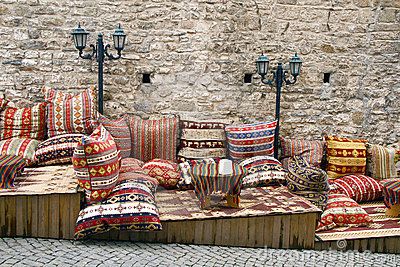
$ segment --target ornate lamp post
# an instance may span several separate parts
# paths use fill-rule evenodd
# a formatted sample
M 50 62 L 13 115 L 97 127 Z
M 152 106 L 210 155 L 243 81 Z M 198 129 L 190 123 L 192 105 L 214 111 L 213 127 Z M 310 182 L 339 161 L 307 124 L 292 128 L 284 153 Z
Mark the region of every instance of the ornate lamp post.
M 276 99 L 275 118 L 277 121 L 277 125 L 275 133 L 274 142 L 274 157 L 278 159 L 278 144 L 279 132 L 280 110 L 280 104 L 281 90 L 283 82 L 287 85 L 294 84 L 297 80 L 297 76 L 300 75 L 300 71 L 302 63 L 301 59 L 297 56 L 297 52 L 289 62 L 290 69 L 290 73 L 293 77 L 293 80 L 287 79 L 286 76 L 289 71 L 283 70 L 282 63 L 278 63 L 278 67 L 275 71 L 271 71 L 273 75 L 272 80 L 265 78 L 268 72 L 269 64 L 269 60 L 267 56 L 262 54 L 256 62 L 257 71 L 261 78 L 262 83 L 272 85 L 275 83 L 277 92 L 276 93 Z
M 78 27 L 73 30 L 72 34 L 74 41 L 75 46 L 79 51 L 79 57 L 86 59 L 90 59 L 95 58 L 98 63 L 98 111 L 103 115 L 103 63 L 105 58 L 112 60 L 119 59 L 121 56 L 121 52 L 124 48 L 126 36 L 123 30 L 120 25 L 116 28 L 113 34 L 113 38 L 114 48 L 118 51 L 116 56 L 108 52 L 110 45 L 108 44 L 104 47 L 103 40 L 103 35 L 99 32 L 96 46 L 92 44 L 89 46 L 92 47 L 92 52 L 87 54 L 83 54 L 83 49 L 86 47 L 87 37 L 90 34 L 84 30 L 79 23 Z

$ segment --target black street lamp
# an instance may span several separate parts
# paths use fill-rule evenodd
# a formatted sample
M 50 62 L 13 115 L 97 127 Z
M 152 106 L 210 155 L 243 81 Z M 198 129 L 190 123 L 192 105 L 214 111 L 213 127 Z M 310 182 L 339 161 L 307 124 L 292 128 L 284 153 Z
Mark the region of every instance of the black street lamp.
M 99 113 L 103 114 L 103 63 L 106 56 L 109 60 L 113 60 L 121 58 L 121 52 L 124 48 L 126 36 L 120 24 L 115 30 L 113 34 L 113 39 L 114 47 L 117 51 L 117 55 L 115 56 L 107 51 L 110 47 L 109 43 L 104 47 L 103 40 L 103 35 L 99 32 L 96 46 L 92 44 L 89 46 L 92 47 L 92 53 L 83 54 L 83 49 L 86 47 L 87 37 L 90 33 L 86 32 L 78 23 L 78 27 L 71 33 L 73 37 L 75 46 L 79 51 L 79 57 L 86 59 L 91 59 L 95 57 L 98 63 L 98 109 Z
M 290 70 L 291 75 L 293 76 L 293 80 L 287 79 L 286 75 L 289 71 L 283 70 L 282 63 L 278 63 L 277 71 L 271 71 L 273 75 L 272 80 L 266 80 L 266 76 L 268 72 L 269 64 L 269 60 L 267 56 L 262 54 L 256 62 L 257 71 L 261 78 L 262 83 L 272 85 L 275 83 L 277 92 L 276 93 L 276 98 L 275 119 L 277 120 L 277 124 L 275 132 L 274 143 L 274 156 L 277 160 L 278 156 L 278 145 L 279 131 L 280 111 L 280 107 L 281 89 L 284 81 L 286 85 L 294 84 L 297 80 L 297 76 L 300 75 L 300 71 L 302 63 L 301 59 L 298 57 L 296 53 L 289 62 Z

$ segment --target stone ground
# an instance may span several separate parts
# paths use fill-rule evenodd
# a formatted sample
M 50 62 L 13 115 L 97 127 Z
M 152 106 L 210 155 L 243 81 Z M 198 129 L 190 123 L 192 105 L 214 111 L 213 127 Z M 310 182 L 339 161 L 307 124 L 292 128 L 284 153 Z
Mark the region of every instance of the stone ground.
M 351 251 L 346 252 L 334 251 L 326 251 L 267 249 L 260 249 L 229 247 L 170 244 L 160 244 L 101 241 L 92 241 L 78 242 L 63 240 L 40 239 L 30 238 L 0 238 L 0 266 L 124 266 L 333 266 L 400 266 L 400 255 L 388 254 L 378 254 L 366 252 L 362 253 Z

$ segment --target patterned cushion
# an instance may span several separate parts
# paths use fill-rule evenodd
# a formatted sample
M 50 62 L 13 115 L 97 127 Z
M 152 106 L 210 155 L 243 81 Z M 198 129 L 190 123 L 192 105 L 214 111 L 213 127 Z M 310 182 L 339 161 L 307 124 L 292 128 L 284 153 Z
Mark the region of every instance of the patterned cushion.
M 159 185 L 167 189 L 171 189 L 176 188 L 178 182 L 180 178 L 180 172 L 177 164 L 171 161 L 159 159 L 155 159 L 151 161 L 144 164 L 142 168 L 148 171 L 148 175 L 152 177 L 157 178 Z
M 35 139 L 39 140 L 43 140 L 45 136 L 46 130 L 46 107 L 47 103 L 43 102 L 36 105 L 32 107 L 26 108 L 6 107 L 0 114 L 0 136 L 1 140 L 2 140 L 14 137 Z
M 265 156 L 274 155 L 274 137 L 276 125 L 276 121 L 271 122 L 265 122 L 235 126 L 228 126 L 225 128 L 228 145 L 229 154 L 232 159 L 240 159 L 247 158 L 255 156 L 263 155 Z
M 218 159 L 208 158 L 204 158 L 206 159 L 192 160 L 186 161 L 179 164 L 179 168 L 181 176 L 177 185 L 178 190 L 190 190 L 194 189 L 190 173 L 192 166 L 195 166 L 199 164 L 216 163 L 218 162 Z
M 73 166 L 80 186 L 85 189 L 87 203 L 89 204 L 103 200 L 110 194 L 115 185 L 118 180 L 120 164 L 120 157 L 114 140 L 109 132 L 104 127 L 100 125 L 90 136 L 84 137 L 82 139 L 78 144 L 73 155 Z
M 54 164 L 67 163 L 71 162 L 72 157 L 75 149 L 80 141 L 84 135 L 80 134 L 66 134 L 53 137 L 41 142 L 38 146 L 35 153 L 35 159 L 39 165 L 50 165 Z
M 400 152 L 396 147 L 386 147 L 381 145 L 367 144 L 367 174 L 372 177 L 377 179 L 384 180 L 382 179 L 400 178 L 400 176 L 397 172 L 395 159 L 397 159 Z
M 182 162 L 189 160 L 207 158 L 226 158 L 226 143 L 225 145 L 226 138 L 224 129 L 226 124 L 222 122 L 212 121 L 193 121 L 181 120 L 180 123 L 181 135 L 178 156 L 178 160 Z
M 324 141 L 311 141 L 307 140 L 295 139 L 280 138 L 281 152 L 281 161 L 284 167 L 287 169 L 289 158 L 296 155 L 301 156 L 311 164 L 311 165 L 319 168 L 321 164 L 323 156 L 324 150 Z
M 123 158 L 121 161 L 120 175 L 121 173 L 136 172 L 143 172 L 145 171 L 141 168 L 144 164 L 144 162 L 134 158 Z
M 116 143 L 117 147 L 120 151 L 122 159 L 123 158 L 127 158 L 130 156 L 131 152 L 131 137 L 129 127 L 124 117 L 120 118 L 116 120 L 111 120 L 106 117 L 102 115 L 100 115 L 98 119 L 98 122 L 104 126 L 110 133 L 113 137 Z
M 155 203 L 155 197 L 150 188 L 148 188 L 144 178 L 140 179 L 125 180 L 117 184 L 107 199 L 95 205 L 91 205 L 80 211 L 76 225 L 74 239 L 80 239 L 85 238 L 98 233 L 103 233 L 113 229 L 121 231 L 125 230 L 140 231 L 154 231 L 162 229 L 158 209 Z
M 286 177 L 286 172 L 282 165 L 279 161 L 272 157 L 268 156 L 256 156 L 242 161 L 238 164 L 246 168 L 249 174 L 243 178 L 243 187 L 257 187 L 273 185 L 279 185 L 286 183 L 285 175 Z
M 332 136 L 327 136 L 325 137 L 327 148 L 327 156 L 328 164 L 327 171 L 329 178 L 334 179 L 344 176 L 348 174 L 365 174 L 366 166 L 366 140 L 362 140 L 343 138 Z
M 90 88 L 78 94 L 73 94 L 65 93 L 59 90 L 50 89 L 44 88 L 45 99 L 49 102 L 47 108 L 48 122 L 47 120 L 48 136 L 50 137 L 70 133 L 74 133 L 91 134 L 92 130 L 92 121 L 96 116 L 96 93 L 94 87 Z
M 303 157 L 299 156 L 295 156 L 292 158 L 290 158 L 288 166 L 288 173 L 286 177 L 289 191 L 293 193 L 304 197 L 311 201 L 315 205 L 323 209 L 327 201 L 327 197 L 329 190 L 328 178 L 326 172 L 319 168 L 311 166 Z
M 146 186 L 147 187 L 151 190 L 152 194 L 155 195 L 157 188 L 159 184 L 157 179 L 150 176 L 145 172 L 141 171 L 142 172 L 132 172 L 120 173 L 119 178 L 118 184 L 122 182 L 123 181 L 132 180 L 136 182 L 140 187 Z
M 343 194 L 331 194 L 328 196 L 328 200 L 326 208 L 321 216 L 321 219 L 319 223 L 316 231 L 327 230 L 331 229 L 337 226 L 366 226 L 373 222 L 372 220 L 365 210 L 361 208 L 359 204 L 347 196 Z
M 35 151 L 38 146 L 39 142 L 38 140 L 26 138 L 10 138 L 12 139 L 8 139 L 0 141 L 0 150 L 2 155 L 11 155 L 20 156 L 25 159 L 27 164 L 31 165 L 35 164 Z
M 24 159 L 20 156 L 6 155 L 0 155 L 0 174 L 1 172 L 0 181 L 0 188 L 7 189 L 5 188 L 10 188 L 14 186 L 14 179 L 17 175 L 21 173 L 26 165 L 26 163 Z
M 382 197 L 383 190 L 383 186 L 379 182 L 372 178 L 364 175 L 348 175 L 343 177 L 336 179 L 331 182 L 331 188 L 333 188 L 332 192 L 344 194 L 358 202 L 366 201 L 370 201 L 378 199 Z
M 129 118 L 131 134 L 131 157 L 136 158 L 145 162 L 156 158 L 168 160 L 176 161 L 177 140 L 179 128 L 179 118 L 165 118 L 149 120 L 144 120 L 137 117 L 133 116 Z

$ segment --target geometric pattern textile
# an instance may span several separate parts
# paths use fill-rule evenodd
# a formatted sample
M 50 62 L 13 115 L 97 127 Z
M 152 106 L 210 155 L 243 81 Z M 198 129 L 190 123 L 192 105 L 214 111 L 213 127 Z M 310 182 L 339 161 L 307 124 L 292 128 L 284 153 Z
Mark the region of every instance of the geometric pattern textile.
M 242 184 L 244 188 L 249 187 L 257 187 L 273 185 L 279 185 L 286 184 L 286 178 L 285 178 L 287 171 L 283 168 L 281 163 L 276 159 L 270 156 L 257 156 L 241 161 L 239 164 L 247 169 L 248 173 L 243 179 L 243 183 Z
M 277 120 L 272 122 L 263 122 L 251 124 L 237 125 L 239 126 L 231 125 L 225 127 L 229 153 L 230 159 L 242 159 L 251 157 L 256 156 L 274 156 L 274 137 Z
M 0 141 L 0 149 L 1 155 L 10 155 L 19 156 L 26 160 L 27 165 L 31 165 L 35 164 L 35 151 L 40 141 L 34 139 L 22 138 L 10 138 L 12 139 L 8 139 Z
M 357 202 L 370 201 L 376 200 L 382 198 L 383 191 L 383 187 L 378 181 L 373 178 L 363 175 L 348 175 L 331 181 L 331 187 L 336 188 L 330 191 L 332 194 L 332 192 L 344 194 L 351 198 Z
M 335 179 L 344 176 L 348 174 L 365 174 L 366 168 L 366 140 L 350 139 L 346 138 L 342 138 L 334 136 L 325 136 L 325 139 L 327 147 L 327 157 L 328 163 L 327 172 L 330 179 Z
M 131 158 L 127 157 L 129 158 L 122 158 L 121 162 L 120 173 L 137 172 L 145 172 L 142 168 L 142 167 L 144 164 L 145 163 L 135 158 Z
M 395 158 L 398 157 L 397 150 L 395 147 L 386 147 L 381 145 L 367 144 L 367 171 L 368 175 L 376 179 L 383 180 L 383 179 L 400 178 L 400 176 L 397 172 L 395 162 Z
M 158 158 L 166 160 L 176 161 L 177 141 L 179 129 L 179 119 L 175 117 L 171 118 L 164 117 L 160 119 L 154 119 L 144 120 L 135 116 L 131 116 L 129 119 L 129 124 L 131 132 L 131 157 L 138 159 L 145 162 Z
M 307 140 L 295 139 L 280 138 L 281 152 L 282 152 L 281 157 L 281 161 L 284 167 L 287 169 L 289 158 L 297 155 L 302 156 L 306 160 L 313 166 L 320 167 L 321 162 L 323 157 L 324 149 L 324 141 L 311 141 Z
M 372 223 L 372 220 L 365 210 L 361 208 L 359 204 L 347 196 L 343 194 L 330 194 L 328 197 L 328 202 L 326 208 L 321 216 L 321 218 L 316 231 L 328 230 L 338 226 L 367 226 Z
M 17 174 L 21 173 L 24 168 L 26 165 L 25 161 L 22 157 L 18 156 L 6 155 L 1 155 L 0 158 L 0 188 L 4 189 L 5 188 L 10 188 L 14 186 L 14 179 Z
M 396 179 L 394 180 L 388 181 L 383 184 L 384 188 L 383 192 L 384 198 L 384 202 L 387 208 L 390 208 L 395 205 L 399 205 L 400 203 L 400 179 Z
M 226 158 L 226 142 L 225 129 L 226 123 L 215 121 L 194 121 L 180 120 L 180 126 L 181 132 L 178 159 L 181 162 L 189 160 L 205 158 Z
M 95 120 L 96 116 L 96 95 L 95 88 L 91 87 L 90 89 L 86 89 L 80 93 L 76 94 L 65 93 L 59 90 L 43 88 L 46 101 L 48 101 L 47 110 L 48 121 L 47 119 L 48 136 L 51 137 L 63 134 L 79 133 L 88 135 L 91 134 L 93 129 L 92 124 L 92 120 Z
M 111 192 L 118 180 L 120 165 L 120 159 L 119 152 L 111 135 L 101 124 L 100 126 L 93 131 L 92 135 L 83 137 L 76 148 L 72 160 L 75 173 L 78 180 L 79 186 L 85 190 L 86 200 L 87 204 L 98 202 L 106 198 Z
M 322 209 L 324 208 L 327 202 L 327 197 L 329 190 L 328 178 L 326 172 L 319 168 L 310 165 L 310 163 L 300 156 L 295 156 L 290 158 L 288 168 L 288 173 L 286 177 L 288 190 L 293 193 L 306 198 L 310 201 L 317 206 Z
M 155 202 L 154 196 L 149 188 L 141 180 L 124 180 L 117 184 L 107 199 L 104 200 L 97 204 L 89 206 L 79 212 L 75 229 L 74 239 L 82 239 L 100 233 L 107 232 L 114 229 L 120 231 L 156 231 L 162 229 L 159 217 L 159 212 Z
M 42 140 L 45 138 L 46 128 L 46 107 L 47 103 L 43 102 L 36 105 L 32 107 L 26 108 L 22 108 L 8 107 L 1 111 L 0 116 L 0 139 L 2 140 L 14 137 L 25 138 L 29 138 L 33 139 Z
M 155 159 L 145 163 L 142 167 L 142 169 L 147 171 L 149 176 L 153 177 L 157 179 L 159 183 L 159 185 L 167 189 L 172 189 L 176 188 L 176 187 L 181 175 L 179 169 L 178 164 L 171 161 L 159 159 Z
M 80 141 L 84 135 L 80 134 L 65 134 L 53 137 L 41 142 L 38 146 L 35 153 L 35 159 L 38 165 L 47 165 L 67 163 L 71 162 L 72 157 L 75 149 Z

